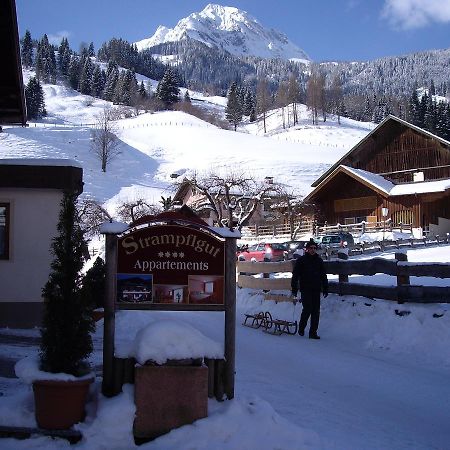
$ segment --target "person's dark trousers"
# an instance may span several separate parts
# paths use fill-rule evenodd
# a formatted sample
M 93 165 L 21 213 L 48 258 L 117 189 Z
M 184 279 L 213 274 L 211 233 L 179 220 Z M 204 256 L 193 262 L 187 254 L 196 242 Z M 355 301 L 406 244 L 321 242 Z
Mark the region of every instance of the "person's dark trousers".
M 311 317 L 310 327 L 309 331 L 309 335 L 316 335 L 318 330 L 320 314 L 320 291 L 312 292 L 309 291 L 305 292 L 301 292 L 301 296 L 303 308 L 299 324 L 299 330 L 304 331 L 306 327 L 309 318 Z

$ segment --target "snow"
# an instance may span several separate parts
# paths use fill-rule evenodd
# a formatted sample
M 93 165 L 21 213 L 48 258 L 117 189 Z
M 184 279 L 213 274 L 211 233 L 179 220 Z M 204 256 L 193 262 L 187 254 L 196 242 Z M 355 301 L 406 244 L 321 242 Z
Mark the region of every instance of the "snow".
M 402 195 L 408 195 L 422 193 L 443 192 L 446 190 L 450 189 L 450 179 L 430 181 L 425 181 L 395 185 L 381 176 L 361 169 L 357 169 L 346 166 L 340 166 L 347 170 L 391 196 Z
M 158 364 L 163 364 L 170 360 L 192 359 L 206 357 L 212 359 L 224 359 L 224 354 L 222 345 L 210 339 L 191 326 L 183 322 L 169 319 L 151 323 L 138 332 L 133 344 L 133 351 L 124 357 L 135 357 L 140 364 L 144 364 L 148 361 L 152 361 Z
M 76 161 L 68 159 L 60 159 L 44 158 L 46 159 L 38 158 L 30 158 L 4 159 L 0 159 L 0 164 L 5 165 L 16 165 L 39 166 L 61 166 L 82 167 L 80 163 Z
M 450 313 L 448 304 L 397 304 L 393 302 L 330 294 L 323 302 L 320 327 L 321 341 L 313 341 L 297 336 L 273 336 L 240 325 L 246 312 L 270 311 L 273 317 L 296 321 L 302 309 L 299 303 L 265 301 L 262 293 L 246 289 L 237 289 L 235 400 L 222 402 L 208 400 L 208 417 L 173 431 L 139 448 L 146 449 L 210 449 L 212 441 L 215 449 L 368 449 L 445 449 L 450 439 L 447 423 L 450 412 L 450 354 L 447 349 L 450 338 Z M 216 355 L 222 354 L 224 317 L 222 312 L 167 312 L 122 311 L 116 313 L 116 354 L 120 357 L 135 354 L 142 361 L 153 359 L 162 362 L 165 358 L 195 356 L 205 352 Z M 132 424 L 135 411 L 132 385 L 125 385 L 122 393 L 110 400 L 99 393 L 101 381 L 98 377 L 92 388 L 92 400 L 88 405 L 88 415 L 85 422 L 76 426 L 83 434 L 83 441 L 70 448 L 101 449 L 135 449 L 132 434 Z M 31 387 L 13 379 L 0 378 L 2 396 L 0 402 L 0 425 L 35 426 Z M 69 448 L 65 441 L 35 436 L 25 441 L 2 439 L 0 445 L 6 449 L 52 449 Z M 446 261 L 450 245 L 407 250 L 408 260 L 418 262 Z M 98 322 L 94 338 L 96 350 L 91 358 L 93 364 L 101 363 L 102 322 Z M 36 358 L 36 348 L 15 347 L 22 357 Z M 1 330 L 9 335 L 38 334 L 38 330 Z M 11 347 L 3 345 L 0 356 L 11 353 Z M 393 251 L 376 256 L 393 258 Z M 402 317 L 395 312 L 406 311 Z
M 173 431 L 138 448 L 146 449 L 282 450 L 295 449 L 358 450 L 449 449 L 450 376 L 450 313 L 448 304 L 399 304 L 392 302 L 331 294 L 321 304 L 320 342 L 297 336 L 273 336 L 241 325 L 246 312 L 270 311 L 273 317 L 296 321 L 301 311 L 300 303 L 266 301 L 261 292 L 237 288 L 235 398 L 231 401 L 208 400 L 208 417 Z M 267 120 L 269 136 L 264 138 L 260 125 L 250 124 L 241 125 L 238 133 L 218 129 L 200 120 L 179 112 L 162 112 L 119 121 L 122 154 L 102 174 L 99 162 L 89 152 L 89 125 L 102 106 L 68 89 L 46 84 L 45 89 L 49 117 L 26 128 L 6 127 L 0 135 L 1 158 L 25 159 L 71 159 L 84 168 L 84 196 L 100 200 L 112 213 L 121 200 L 142 197 L 155 203 L 174 191 L 170 173 L 187 174 L 212 168 L 220 170 L 236 168 L 263 178 L 268 175 L 303 194 L 309 193 L 312 182 L 373 129 L 373 125 L 342 119 L 342 126 L 330 117 L 325 124 L 313 128 L 305 108 L 299 108 L 300 124 L 283 131 L 280 111 L 274 112 Z M 115 348 L 117 356 L 135 355 L 141 361 L 201 355 L 223 355 L 224 312 L 119 311 L 116 315 Z M 2 450 L 67 448 L 120 450 L 137 448 L 133 441 L 132 428 L 135 411 L 133 385 L 125 385 L 122 393 L 112 399 L 101 396 L 101 376 L 93 383 L 85 421 L 75 427 L 83 433 L 83 441 L 70 447 L 66 441 L 35 435 L 24 441 L 6 438 L 0 440 Z M 36 426 L 31 386 L 20 379 L 0 377 L 0 425 L 30 427 Z M 38 351 L 36 346 L 4 343 L 0 347 L 0 359 L 9 361 L 26 360 L 15 367 L 22 378 L 32 379 Z M 450 245 L 406 249 L 409 262 L 448 262 Z M 102 364 L 103 321 L 99 321 L 94 336 L 94 351 L 89 361 L 94 367 Z M 391 277 L 378 274 L 372 277 L 359 277 L 357 281 L 370 282 L 381 286 L 392 284 Z M 38 337 L 39 330 L 0 330 L 0 335 Z M 449 286 L 449 279 L 415 279 L 410 282 Z M 394 252 L 359 256 L 393 258 Z M 222 114 L 221 100 L 209 99 Z
M 294 44 L 283 34 L 273 29 L 266 29 L 254 18 L 246 12 L 234 7 L 223 6 L 215 4 L 209 4 L 200 12 L 192 13 L 188 17 L 181 19 L 173 29 L 160 25 L 152 36 L 135 43 L 138 49 L 142 50 L 165 42 L 175 42 L 189 38 L 199 41 L 209 46 L 213 46 L 229 52 L 234 55 L 257 56 L 264 58 L 275 58 L 292 59 L 301 62 L 309 63 L 310 59 L 305 52 Z
M 39 359 L 34 356 L 28 356 L 16 363 L 15 368 L 15 373 L 18 378 L 28 384 L 32 384 L 36 380 L 48 380 L 71 381 L 83 379 L 89 379 L 94 378 L 95 374 L 91 373 L 85 375 L 81 377 L 76 377 L 72 375 L 64 373 L 52 373 L 41 371 L 39 368 Z
M 100 227 L 99 233 L 104 234 L 118 234 L 122 233 L 128 229 L 130 227 L 126 224 L 121 222 L 116 222 L 113 221 L 109 222 L 104 222 Z

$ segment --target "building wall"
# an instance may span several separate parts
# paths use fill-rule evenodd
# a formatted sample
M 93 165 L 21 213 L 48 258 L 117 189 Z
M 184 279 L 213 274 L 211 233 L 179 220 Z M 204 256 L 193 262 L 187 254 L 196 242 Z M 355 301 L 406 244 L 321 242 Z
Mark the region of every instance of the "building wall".
M 52 257 L 50 250 L 52 239 L 56 236 L 62 191 L 54 189 L 36 189 L 0 188 L 0 202 L 10 203 L 10 256 L 8 260 L 0 260 L 0 326 L 28 326 L 39 323 L 42 304 L 41 292 L 48 278 Z
M 450 221 L 449 219 L 439 218 L 438 223 L 436 224 L 430 224 L 429 231 L 430 235 L 432 236 L 437 235 L 443 237 L 449 235 L 450 235 Z
M 450 177 L 450 150 L 436 139 L 418 132 L 413 129 L 397 123 L 393 122 L 381 129 L 363 144 L 364 149 L 360 157 L 350 165 L 374 173 L 383 174 L 395 182 L 413 182 L 414 170 L 421 169 L 425 181 Z

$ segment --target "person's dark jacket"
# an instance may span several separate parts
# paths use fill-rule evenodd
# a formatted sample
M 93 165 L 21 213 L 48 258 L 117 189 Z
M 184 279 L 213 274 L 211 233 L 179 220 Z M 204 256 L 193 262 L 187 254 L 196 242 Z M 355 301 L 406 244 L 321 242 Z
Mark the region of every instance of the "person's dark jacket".
M 291 285 L 292 294 L 296 296 L 300 285 L 300 292 L 318 292 L 322 291 L 325 296 L 328 294 L 328 282 L 323 261 L 318 254 L 311 255 L 307 253 L 296 260 L 292 274 Z

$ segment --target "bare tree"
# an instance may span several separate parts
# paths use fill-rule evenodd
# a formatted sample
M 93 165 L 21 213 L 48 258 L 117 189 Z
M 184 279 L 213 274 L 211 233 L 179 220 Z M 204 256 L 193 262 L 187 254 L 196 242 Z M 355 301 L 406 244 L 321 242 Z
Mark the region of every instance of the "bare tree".
M 106 172 L 107 164 L 112 160 L 120 153 L 119 145 L 120 141 L 117 136 L 118 132 L 118 129 L 113 119 L 114 113 L 112 109 L 106 106 L 96 117 L 95 127 L 91 132 L 91 149 L 99 161 L 100 159 L 102 171 Z
M 333 79 L 329 90 L 330 92 L 330 100 L 332 112 L 337 115 L 339 125 L 341 123 L 340 119 L 343 111 L 344 110 L 343 106 L 343 102 L 342 81 L 340 75 L 336 75 Z
M 319 111 L 322 111 L 324 121 L 326 121 L 325 93 L 324 91 L 325 83 L 325 77 L 316 70 L 313 70 L 307 84 L 307 107 L 311 110 L 312 120 L 313 124 L 317 125 Z
M 100 227 L 104 222 L 112 220 L 112 218 L 105 208 L 101 204 L 95 200 L 89 199 L 85 199 L 78 202 L 78 210 L 80 218 L 81 226 L 84 234 L 87 238 L 91 238 L 94 236 L 99 234 Z
M 302 197 L 294 192 L 289 190 L 283 185 L 276 185 L 272 194 L 272 203 L 271 208 L 276 214 L 284 216 L 284 221 L 290 224 L 290 230 L 291 240 L 295 240 L 299 232 L 305 231 L 305 225 L 310 225 L 310 230 L 312 230 L 314 222 L 321 214 L 321 212 L 316 204 L 310 203 L 305 203 Z
M 168 197 L 161 196 L 161 200 L 159 202 L 162 206 L 163 211 L 167 211 L 171 209 L 173 207 L 174 203 L 172 196 L 168 196 Z
M 116 213 L 120 220 L 127 223 L 131 223 L 144 216 L 158 214 L 163 209 L 159 206 L 147 203 L 145 200 L 140 198 L 141 199 L 130 200 L 123 203 L 117 208 Z
M 274 189 L 274 200 L 271 207 L 273 211 L 283 216 L 290 226 L 290 230 L 291 240 L 295 240 L 296 236 L 300 229 L 302 222 L 303 203 L 302 196 L 296 195 L 293 191 L 289 191 L 284 185 L 277 185 Z
M 298 118 L 297 105 L 300 101 L 300 86 L 297 80 L 294 75 L 290 75 L 288 83 L 288 90 L 287 94 L 288 98 L 288 103 L 291 103 L 292 105 L 293 125 L 295 126 L 298 122 Z M 289 115 L 288 117 L 288 127 L 290 126 Z
M 279 85 L 276 96 L 276 106 L 281 108 L 282 115 L 283 129 L 287 128 L 286 127 L 286 118 L 285 109 L 287 106 L 289 102 L 288 91 L 288 86 L 287 82 L 281 82 Z
M 258 81 L 256 93 L 257 113 L 261 115 L 263 119 L 264 133 L 266 133 L 266 116 L 271 104 L 271 97 L 269 89 L 267 80 L 264 78 L 262 78 Z
M 266 183 L 257 181 L 252 177 L 231 172 L 224 175 L 220 175 L 216 173 L 210 173 L 204 176 L 200 177 L 196 175 L 189 179 L 185 179 L 198 194 L 198 201 L 190 205 L 196 212 L 213 212 L 218 226 L 232 228 L 236 226 L 239 230 L 248 222 L 262 202 L 265 195 L 274 188 L 274 185 L 270 185 Z

